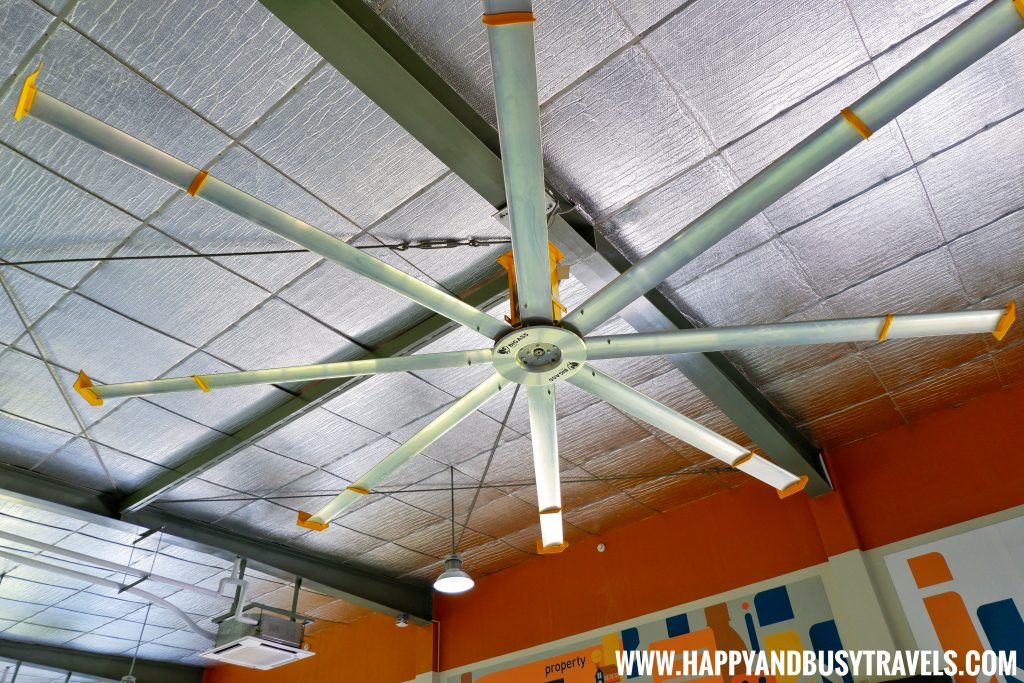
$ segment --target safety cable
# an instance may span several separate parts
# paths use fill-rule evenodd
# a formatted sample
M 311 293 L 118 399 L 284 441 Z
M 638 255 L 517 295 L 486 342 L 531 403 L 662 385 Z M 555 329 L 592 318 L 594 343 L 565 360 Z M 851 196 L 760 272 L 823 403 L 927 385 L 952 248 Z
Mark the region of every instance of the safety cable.
M 133 677 L 134 668 L 145 630 L 148 624 L 148 620 L 153 603 L 148 602 L 142 625 L 140 629 L 139 636 L 132 658 L 130 668 L 128 673 L 128 677 Z M 156 548 L 152 557 L 149 575 L 154 574 L 156 560 L 160 551 L 163 535 L 163 529 L 161 526 L 157 539 Z M 132 549 L 134 552 L 134 543 Z
M 727 466 L 720 466 L 672 472 L 652 472 L 618 476 L 577 478 L 561 480 L 563 484 L 639 480 L 672 477 L 712 475 L 739 471 Z M 337 496 L 337 490 L 320 492 L 312 491 L 299 494 L 258 496 L 257 495 L 175 499 L 159 501 L 161 505 L 182 503 L 205 502 L 249 502 L 261 500 L 282 500 L 331 497 Z M 535 481 L 518 481 L 488 484 L 484 483 L 462 486 L 447 486 L 423 488 L 374 489 L 366 495 L 389 495 L 394 496 L 409 493 L 443 493 L 447 494 L 451 491 L 472 490 L 480 488 L 494 488 L 498 489 L 517 488 L 534 485 Z
M 58 259 L 40 259 L 20 261 L 0 261 L 0 267 L 58 264 L 150 260 L 235 257 L 311 253 L 305 249 L 280 249 L 272 250 L 177 254 L 157 254 L 126 256 L 82 257 Z M 460 247 L 485 247 L 512 243 L 509 238 L 435 238 L 420 240 L 409 240 L 385 244 L 358 245 L 353 247 L 362 250 L 388 249 L 394 251 L 450 249 Z
M 488 472 L 506 426 L 510 416 L 521 386 L 517 384 L 510 402 L 495 438 L 494 442 L 485 465 L 483 472 L 477 485 L 457 542 L 454 546 L 453 553 L 461 543 L 463 537 L 469 525 L 470 519 L 479 496 L 479 494 L 485 483 Z M 454 526 L 454 504 L 453 507 L 453 517 L 452 521 Z M 452 483 L 454 493 L 454 479 Z

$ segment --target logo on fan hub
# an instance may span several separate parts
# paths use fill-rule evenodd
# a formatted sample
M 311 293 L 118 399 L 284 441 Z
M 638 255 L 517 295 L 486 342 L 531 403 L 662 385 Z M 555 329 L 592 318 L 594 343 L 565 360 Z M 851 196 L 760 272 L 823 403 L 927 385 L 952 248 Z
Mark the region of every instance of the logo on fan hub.
M 568 373 L 574 370 L 580 366 L 580 363 L 574 361 L 567 364 L 557 372 L 547 378 L 549 382 L 553 382 Z
M 497 349 L 497 353 L 504 355 L 508 355 L 514 347 L 518 345 L 529 336 L 528 332 L 524 332 Z

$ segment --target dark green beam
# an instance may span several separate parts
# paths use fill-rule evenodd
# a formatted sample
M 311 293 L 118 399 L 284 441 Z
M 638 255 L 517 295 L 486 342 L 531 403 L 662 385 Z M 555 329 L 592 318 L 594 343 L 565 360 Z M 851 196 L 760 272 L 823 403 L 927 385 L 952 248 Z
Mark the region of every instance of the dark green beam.
M 0 639 L 0 658 L 19 661 L 26 664 L 118 681 L 127 674 L 132 665 L 132 659 L 128 657 L 75 650 L 64 648 Z M 141 683 L 201 683 L 205 669 L 180 664 L 140 659 L 134 662 L 134 675 Z
M 328 557 L 300 551 L 277 543 L 253 538 L 219 527 L 187 519 L 152 508 L 124 514 L 118 512 L 118 501 L 111 496 L 78 486 L 44 475 L 6 464 L 0 464 L 0 500 L 6 500 L 89 522 L 114 527 L 133 534 L 138 527 L 164 530 L 164 541 L 228 560 L 238 556 L 247 558 L 248 566 L 288 581 L 302 576 L 304 586 L 364 607 L 388 614 L 408 613 L 416 624 L 430 623 L 432 593 L 429 589 L 343 565 Z M 0 460 L 4 460 L 4 453 L 0 449 Z
M 286 401 L 251 420 L 231 435 L 223 436 L 197 451 L 181 464 L 155 477 L 127 496 L 120 503 L 120 509 L 126 513 L 138 511 L 175 487 L 211 468 L 271 431 L 322 403 L 365 381 L 368 377 L 352 377 L 311 382 Z M 379 357 L 407 355 L 454 328 L 455 324 L 443 316 L 432 314 L 429 318 L 382 344 L 372 356 Z M 480 308 L 488 308 L 507 295 L 507 281 L 504 276 L 497 276 L 460 298 Z
M 438 158 L 497 209 L 506 204 L 497 133 L 362 0 L 260 0 L 276 16 Z M 782 465 L 794 473 L 810 477 L 806 490 L 814 496 L 830 490 L 817 450 L 720 352 L 673 357 L 668 359 L 750 437 Z M 578 212 L 556 217 L 551 228 L 551 240 L 570 257 L 576 276 L 594 292 L 627 268 L 630 262 L 598 233 Z M 623 311 L 622 316 L 641 333 L 692 327 L 688 321 L 655 289 Z

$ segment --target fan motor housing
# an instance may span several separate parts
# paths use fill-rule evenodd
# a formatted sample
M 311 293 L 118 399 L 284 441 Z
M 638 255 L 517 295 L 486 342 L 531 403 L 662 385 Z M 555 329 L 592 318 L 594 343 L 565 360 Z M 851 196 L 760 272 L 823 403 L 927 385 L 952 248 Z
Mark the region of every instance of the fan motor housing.
M 560 327 L 545 325 L 517 328 L 497 341 L 494 348 L 493 366 L 497 373 L 509 380 L 519 384 L 534 386 L 548 385 L 565 380 L 581 370 L 586 359 L 586 348 L 582 338 L 570 331 Z

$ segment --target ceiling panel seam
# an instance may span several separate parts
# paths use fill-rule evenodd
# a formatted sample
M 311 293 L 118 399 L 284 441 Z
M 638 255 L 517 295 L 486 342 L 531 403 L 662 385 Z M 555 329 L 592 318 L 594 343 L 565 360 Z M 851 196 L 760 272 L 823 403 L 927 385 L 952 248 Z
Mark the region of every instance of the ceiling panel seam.
M 825 209 L 813 215 L 799 221 L 777 233 L 777 237 L 782 237 L 799 228 L 828 214 L 832 211 L 856 200 L 869 192 L 909 173 L 916 172 L 918 168 L 950 151 L 959 147 L 979 135 L 1024 113 L 1024 107 L 1008 114 L 970 133 L 965 137 L 894 173 L 872 184 L 856 194 L 842 199 Z M 738 260 L 755 250 L 762 245 L 758 245 L 738 252 L 727 259 L 715 268 L 684 281 L 680 286 L 690 284 Z M 852 287 L 874 278 L 886 269 L 848 287 Z M 996 221 L 989 221 L 984 225 L 988 225 Z M 960 238 L 959 234 L 953 241 Z
M 258 126 L 263 121 L 299 92 L 301 87 L 314 77 L 323 68 L 327 66 L 326 60 L 320 59 L 317 64 L 277 101 L 265 110 L 252 124 L 236 135 L 232 135 L 225 129 L 195 110 L 192 106 L 149 78 L 132 65 L 66 20 L 62 20 L 63 24 L 91 43 L 138 77 L 144 79 L 147 83 L 230 139 L 234 144 L 252 154 L 279 174 L 305 191 L 350 223 L 362 228 L 359 222 L 348 216 L 339 208 L 334 206 L 320 196 L 312 189 L 307 187 L 247 145 L 244 141 Z M 210 166 L 228 151 L 229 146 L 203 167 Z
M 603 213 L 601 220 L 607 220 L 630 209 L 644 199 L 676 181 L 706 162 L 720 157 L 731 148 L 850 77 L 868 65 L 873 65 L 877 59 L 900 47 L 968 5 L 975 0 L 964 0 L 946 11 L 932 21 L 902 38 L 875 55 L 868 54 L 868 59 L 813 90 L 792 104 L 782 109 L 771 117 L 717 148 L 714 152 L 673 174 L 666 179 L 626 202 Z M 666 22 L 659 22 L 644 32 L 644 37 Z M 693 3 L 689 1 L 680 10 Z M 553 97 L 549 102 L 555 102 Z
M 257 427 L 262 417 L 252 420 L 236 430 L 235 436 L 253 428 L 258 430 L 243 439 L 238 439 L 221 453 L 207 457 L 212 452 L 208 446 L 196 451 L 174 470 L 183 472 L 167 490 L 181 485 L 186 481 L 227 458 L 241 448 L 266 434 L 282 427 L 360 383 L 365 377 L 355 377 L 342 380 L 313 382 L 318 396 L 312 400 L 305 396 L 305 388 L 291 401 L 273 410 L 288 410 L 287 416 L 278 418 L 271 427 Z M 435 326 L 403 350 L 397 348 L 395 352 L 410 353 L 455 329 L 454 323 L 435 315 L 406 332 L 395 336 L 391 341 L 382 343 L 379 349 L 388 349 L 388 345 L 403 344 L 402 338 L 434 325 Z M 148 493 L 140 499 L 141 492 L 149 492 L 156 484 L 154 479 L 138 488 L 125 502 L 130 509 L 144 506 L 153 496 Z M 486 285 L 474 294 L 484 299 L 483 307 L 490 306 L 490 300 L 502 295 L 493 295 Z M 502 282 L 495 280 L 488 286 L 503 293 Z M 202 455 L 203 462 L 197 467 L 193 467 L 191 463 Z M 222 448 L 215 443 L 218 449 Z
M 663 81 L 673 93 L 678 104 L 697 125 L 711 146 L 714 147 L 714 138 L 704 119 L 686 100 L 674 80 L 669 78 L 662 64 L 648 48 L 646 44 L 641 41 L 640 46 L 646 56 L 654 66 Z M 735 169 L 728 155 L 723 153 L 733 142 L 730 142 L 698 162 L 691 170 L 713 158 L 720 159 L 738 188 L 742 183 L 742 179 Z M 820 299 L 823 293 L 810 277 L 801 261 L 795 257 L 795 253 L 785 241 L 780 242 L 793 259 L 804 279 L 804 284 L 811 288 Z M 767 213 L 762 211 L 758 214 L 769 226 L 776 235 L 780 234 L 779 228 Z M 641 198 L 651 196 L 653 189 L 642 194 Z M 865 55 L 870 62 L 871 58 L 865 46 Z M 687 171 L 682 174 L 674 174 L 675 180 L 683 176 Z M 771 117 L 769 122 L 778 118 L 781 114 Z M 631 200 L 630 204 L 637 202 L 640 198 Z M 737 141 L 744 138 L 749 133 L 739 137 Z M 848 73 L 861 69 L 862 65 Z M 666 182 L 659 185 L 664 188 Z M 760 244 L 751 249 L 757 249 Z M 839 80 L 846 77 L 846 73 Z
M 79 427 L 80 433 L 88 442 L 91 450 L 101 466 L 114 491 L 118 492 L 119 488 L 98 448 L 92 439 L 77 406 L 73 403 L 66 388 L 49 361 L 46 348 L 39 336 L 31 330 L 30 321 L 25 313 L 21 303 L 0 269 L 0 283 L 26 331 L 31 338 L 51 379 Z M 36 465 L 44 464 L 45 459 Z
M 63 21 L 66 16 L 77 4 L 79 0 L 68 0 L 67 4 L 55 15 L 47 8 L 43 7 L 44 11 L 53 17 L 41 37 L 28 48 L 25 55 L 11 74 L 0 86 L 0 98 L 4 98 L 14 84 L 18 82 L 20 75 L 29 70 L 39 52 L 56 33 L 56 29 Z
M 914 166 L 914 171 L 923 193 L 933 220 L 948 248 L 949 239 L 936 210 L 926 183 L 918 166 Z M 871 54 L 860 25 L 847 0 L 844 0 L 844 4 L 856 29 L 858 38 L 865 51 Z M 913 162 L 914 156 L 906 137 L 903 132 L 901 123 L 898 118 L 893 122 L 900 136 L 903 146 L 907 153 L 909 159 Z M 953 270 L 964 293 L 965 297 L 969 298 L 960 269 L 950 252 L 950 261 L 953 265 Z M 871 60 L 871 67 L 877 79 L 881 82 L 882 76 L 874 60 Z

